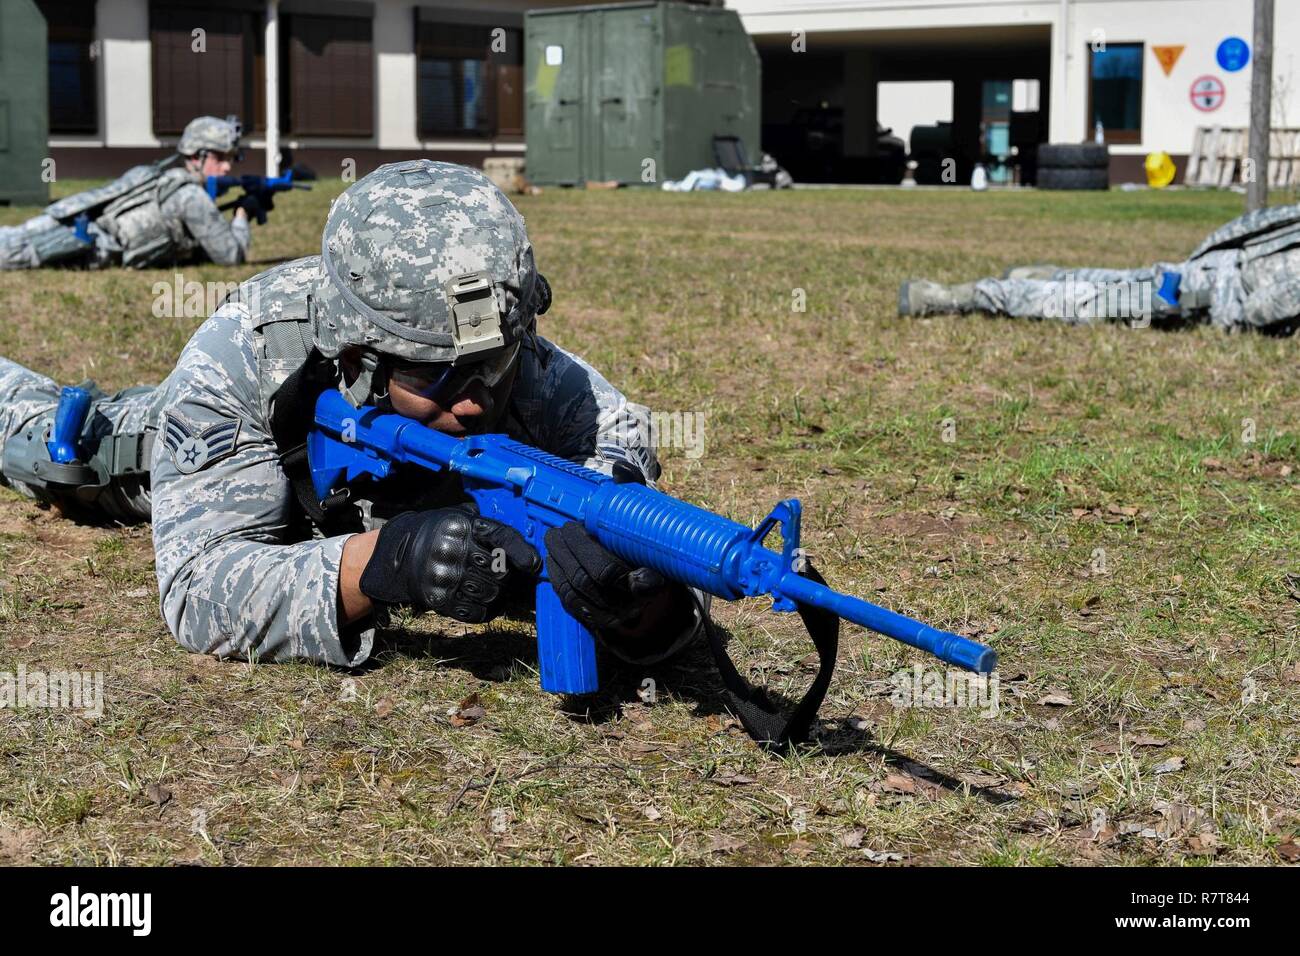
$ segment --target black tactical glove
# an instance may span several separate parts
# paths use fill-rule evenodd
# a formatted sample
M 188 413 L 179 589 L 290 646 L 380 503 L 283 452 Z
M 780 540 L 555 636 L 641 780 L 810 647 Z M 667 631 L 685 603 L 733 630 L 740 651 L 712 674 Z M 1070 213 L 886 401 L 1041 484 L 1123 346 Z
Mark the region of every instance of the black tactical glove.
M 467 623 L 483 623 L 500 613 L 513 586 L 539 574 L 543 565 L 535 549 L 515 530 L 497 521 L 479 516 L 473 504 L 419 512 L 405 512 L 388 521 L 380 530 L 376 546 L 359 582 L 361 592 L 380 604 L 406 604 L 420 611 L 431 611 Z
M 637 629 L 647 608 L 671 595 L 671 611 L 658 634 L 636 640 L 638 645 L 663 643 L 664 647 L 676 639 L 694 617 L 694 603 L 685 587 L 667 581 L 659 572 L 647 567 L 633 568 L 604 548 L 576 521 L 546 531 L 547 571 L 553 588 L 567 612 L 594 633 L 626 650 L 620 634 Z M 639 646 L 636 653 L 648 656 L 649 646 Z
M 259 225 L 265 225 L 267 218 L 267 213 L 273 209 L 273 202 L 270 194 L 246 193 L 236 202 L 236 207 L 244 209 L 250 219 L 256 220 Z

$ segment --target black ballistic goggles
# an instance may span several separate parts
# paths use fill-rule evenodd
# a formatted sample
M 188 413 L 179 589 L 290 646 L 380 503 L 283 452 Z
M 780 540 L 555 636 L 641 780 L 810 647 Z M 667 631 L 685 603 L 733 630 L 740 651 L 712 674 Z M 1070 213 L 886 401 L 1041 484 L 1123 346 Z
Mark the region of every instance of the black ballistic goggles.
M 512 345 L 486 354 L 482 357 L 474 356 L 473 361 L 463 360 L 458 363 L 418 363 L 387 360 L 390 381 L 396 381 L 427 399 L 434 400 L 453 397 L 461 393 L 477 380 L 490 390 L 503 382 L 517 365 L 521 344 L 517 342 Z

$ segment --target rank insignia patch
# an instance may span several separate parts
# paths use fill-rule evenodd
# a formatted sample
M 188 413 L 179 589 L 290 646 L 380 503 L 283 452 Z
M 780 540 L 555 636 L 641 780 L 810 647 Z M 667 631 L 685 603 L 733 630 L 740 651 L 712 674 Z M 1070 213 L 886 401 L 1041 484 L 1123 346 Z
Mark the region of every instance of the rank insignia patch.
M 164 418 L 164 440 L 178 471 L 184 474 L 189 474 L 199 471 L 208 464 L 232 454 L 235 449 L 240 423 L 239 419 L 224 419 L 201 429 L 191 424 L 178 414 L 170 412 Z

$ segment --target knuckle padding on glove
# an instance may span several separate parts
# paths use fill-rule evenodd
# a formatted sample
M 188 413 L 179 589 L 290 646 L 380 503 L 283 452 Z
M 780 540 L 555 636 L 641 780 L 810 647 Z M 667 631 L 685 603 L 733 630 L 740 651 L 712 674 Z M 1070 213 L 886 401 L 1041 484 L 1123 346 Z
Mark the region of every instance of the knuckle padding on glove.
M 362 573 L 360 588 L 369 597 L 384 604 L 408 604 L 419 610 L 429 610 L 469 623 L 481 623 L 496 615 L 498 598 L 502 595 L 509 569 L 494 570 L 491 553 L 483 549 L 480 532 L 496 539 L 502 529 L 513 530 L 492 520 L 479 518 L 474 510 L 454 507 L 424 512 L 406 512 L 388 521 L 380 531 L 373 555 Z M 517 533 L 518 542 L 526 551 L 517 554 L 517 564 L 537 565 L 537 555 Z

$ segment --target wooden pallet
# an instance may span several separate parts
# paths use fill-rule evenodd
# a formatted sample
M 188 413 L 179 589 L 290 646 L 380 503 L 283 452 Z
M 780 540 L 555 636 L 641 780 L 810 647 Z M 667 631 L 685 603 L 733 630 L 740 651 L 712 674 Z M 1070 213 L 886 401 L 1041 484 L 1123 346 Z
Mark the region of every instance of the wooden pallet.
M 1209 127 L 1198 127 L 1183 179 L 1183 185 L 1224 188 L 1242 181 L 1244 161 L 1248 154 L 1249 132 L 1247 128 Z M 1300 185 L 1300 128 L 1276 128 L 1271 131 L 1268 179 L 1270 188 L 1286 188 Z

